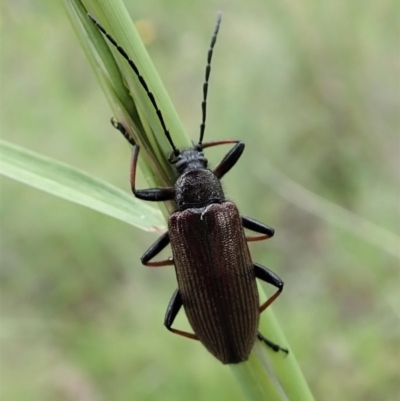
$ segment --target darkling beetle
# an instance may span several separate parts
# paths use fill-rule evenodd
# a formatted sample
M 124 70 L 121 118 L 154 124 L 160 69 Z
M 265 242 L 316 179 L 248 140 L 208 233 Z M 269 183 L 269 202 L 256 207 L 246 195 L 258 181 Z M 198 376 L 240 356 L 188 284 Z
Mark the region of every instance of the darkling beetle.
M 267 339 L 258 332 L 259 316 L 281 293 L 284 283 L 274 272 L 252 261 L 247 242 L 268 239 L 274 235 L 274 229 L 249 217 L 241 216 L 235 204 L 226 199 L 219 180 L 236 164 L 244 149 L 244 143 L 237 140 L 225 140 L 203 143 L 206 115 L 206 104 L 212 55 L 221 20 L 219 13 L 208 53 L 203 89 L 202 116 L 199 142 L 191 148 L 180 150 L 175 147 L 155 98 L 135 64 L 126 53 L 93 17 L 88 16 L 130 65 L 154 107 L 165 134 L 172 147 L 169 162 L 175 165 L 177 176 L 174 187 L 164 188 L 136 189 L 136 172 L 139 148 L 122 124 L 112 119 L 113 126 L 118 129 L 133 147 L 130 176 L 132 190 L 135 197 L 148 201 L 175 201 L 176 209 L 169 217 L 168 230 L 142 255 L 141 262 L 148 267 L 175 265 L 178 287 L 172 297 L 167 309 L 164 324 L 171 332 L 199 341 L 218 359 L 225 364 L 234 364 L 247 360 L 257 337 L 275 351 L 289 352 Z M 208 162 L 202 151 L 206 148 L 225 144 L 235 144 L 213 171 L 207 168 Z M 278 291 L 260 306 L 255 278 L 260 279 L 276 287 Z M 195 334 L 171 328 L 182 305 Z M 173 258 L 160 261 L 150 261 L 171 243 Z M 262 235 L 245 237 L 244 227 Z

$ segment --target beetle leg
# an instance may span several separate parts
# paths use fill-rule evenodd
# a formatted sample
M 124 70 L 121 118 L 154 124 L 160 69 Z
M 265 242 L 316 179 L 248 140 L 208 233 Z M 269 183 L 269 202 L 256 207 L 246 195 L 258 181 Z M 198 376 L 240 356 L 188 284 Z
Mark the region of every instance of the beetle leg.
M 151 262 L 149 261 L 159 254 L 170 242 L 169 232 L 168 231 L 157 239 L 156 242 L 152 244 L 150 248 L 145 252 L 141 258 L 141 261 L 143 265 L 151 267 L 157 267 L 171 265 L 175 264 L 172 258 L 164 260 Z
M 223 159 L 217 166 L 213 171 L 216 176 L 220 179 L 227 173 L 230 171 L 230 170 L 236 163 L 238 161 L 244 150 L 245 144 L 240 141 L 221 141 L 221 143 L 214 143 L 217 145 L 227 143 L 236 143 L 236 145 L 227 153 Z M 214 146 L 213 144 L 209 146 Z
M 175 192 L 173 187 L 163 188 L 151 188 L 147 189 L 137 190 L 135 186 L 137 161 L 139 152 L 139 146 L 135 145 L 132 152 L 131 167 L 130 177 L 131 187 L 132 191 L 137 198 L 148 201 L 164 201 L 173 200 Z
M 256 277 L 273 285 L 278 288 L 278 291 L 263 304 L 260 308 L 260 313 L 264 311 L 280 294 L 283 288 L 284 283 L 277 275 L 268 269 L 258 264 L 253 264 L 255 272 Z M 264 342 L 266 345 L 276 352 L 282 351 L 287 354 L 290 352 L 286 349 L 281 347 L 277 344 L 271 341 L 265 337 L 258 331 L 257 337 L 260 341 Z
M 137 190 L 135 185 L 136 177 L 136 170 L 139 152 L 140 148 L 129 135 L 127 131 L 123 125 L 112 118 L 111 121 L 112 125 L 121 132 L 121 133 L 133 147 L 132 153 L 130 173 L 130 177 L 131 187 L 133 193 L 137 198 L 148 201 L 164 201 L 173 200 L 175 192 L 174 188 L 170 187 L 166 188 L 151 188 L 147 189 Z
M 259 332 L 257 334 L 257 338 L 261 341 L 263 342 L 274 351 L 277 352 L 282 351 L 287 354 L 290 352 L 286 349 L 281 347 L 277 344 L 269 340 L 265 337 Z
M 234 166 L 240 157 L 245 147 L 244 143 L 238 140 L 222 140 L 220 141 L 215 141 L 209 142 L 202 144 L 202 149 L 215 146 L 226 144 L 235 144 L 235 146 L 230 150 L 219 164 L 213 171 L 216 176 L 220 179 Z
M 124 137 L 132 146 L 136 146 L 136 144 L 134 140 L 130 136 L 128 132 L 124 126 L 113 117 L 112 117 L 110 121 L 114 128 L 115 128 L 120 131 L 120 132 Z
M 242 216 L 241 215 L 242 220 L 242 224 L 244 228 L 263 234 L 264 235 L 254 236 L 249 236 L 245 238 L 248 242 L 264 240 L 271 238 L 274 234 L 275 230 L 271 227 L 254 219 L 248 217 Z
M 164 321 L 164 324 L 167 329 L 176 334 L 192 339 L 198 340 L 197 335 L 183 331 L 175 329 L 171 327 L 177 315 L 183 304 L 181 296 L 178 288 L 174 293 L 168 305 Z
M 208 148 L 210 147 L 222 145 L 227 144 L 236 144 L 240 142 L 239 140 L 235 140 L 227 139 L 227 140 L 209 141 L 211 142 L 204 143 L 201 145 L 202 149 Z
M 264 311 L 280 294 L 282 292 L 284 284 L 282 280 L 274 273 L 265 267 L 255 263 L 253 265 L 255 273 L 256 278 L 260 279 L 278 288 L 278 291 L 267 300 L 264 304 L 260 306 L 260 313 Z

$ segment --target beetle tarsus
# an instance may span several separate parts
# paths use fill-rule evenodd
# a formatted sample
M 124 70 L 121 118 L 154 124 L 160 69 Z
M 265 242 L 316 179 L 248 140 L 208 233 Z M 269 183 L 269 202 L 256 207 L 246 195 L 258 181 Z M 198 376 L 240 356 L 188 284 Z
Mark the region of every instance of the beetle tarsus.
M 110 120 L 111 123 L 113 127 L 119 131 L 124 137 L 132 146 L 136 146 L 136 144 L 134 140 L 130 136 L 128 132 L 122 123 L 118 122 L 113 116 Z
M 257 338 L 265 344 L 274 351 L 277 352 L 281 351 L 285 353 L 286 353 L 287 356 L 289 353 L 288 349 L 281 347 L 277 344 L 269 340 L 265 337 L 259 332 L 257 334 Z

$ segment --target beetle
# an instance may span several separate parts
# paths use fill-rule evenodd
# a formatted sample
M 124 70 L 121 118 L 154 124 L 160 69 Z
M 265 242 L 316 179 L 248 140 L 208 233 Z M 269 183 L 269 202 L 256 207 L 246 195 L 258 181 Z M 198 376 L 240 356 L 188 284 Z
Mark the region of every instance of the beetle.
M 219 13 L 208 53 L 203 88 L 202 115 L 199 142 L 191 148 L 180 150 L 175 147 L 155 98 L 135 64 L 113 38 L 93 17 L 88 16 L 133 69 L 155 110 L 165 135 L 172 147 L 168 161 L 175 166 L 177 176 L 173 187 L 163 188 L 136 189 L 136 168 L 140 149 L 122 124 L 114 119 L 110 120 L 133 147 L 130 171 L 131 188 L 135 197 L 149 202 L 174 201 L 177 209 L 169 216 L 168 229 L 141 257 L 142 264 L 152 267 L 174 265 L 179 288 L 174 292 L 167 309 L 164 322 L 167 329 L 176 334 L 199 341 L 218 359 L 224 364 L 236 364 L 247 360 L 257 337 L 275 351 L 289 352 L 267 339 L 258 331 L 259 316 L 282 292 L 284 283 L 274 272 L 252 261 L 247 242 L 269 239 L 274 235 L 274 229 L 254 219 L 240 215 L 235 204 L 226 199 L 220 180 L 237 162 L 244 150 L 244 142 L 237 140 L 223 140 L 203 143 L 205 127 L 208 86 L 213 50 L 216 42 L 221 20 Z M 226 144 L 234 145 L 213 171 L 208 168 L 208 161 L 203 152 L 207 148 Z M 273 285 L 278 290 L 260 306 L 256 278 Z M 172 327 L 175 319 L 182 306 L 194 333 L 183 331 Z M 152 261 L 170 243 L 173 257 L 160 261 Z M 260 235 L 246 237 L 244 229 L 252 230 Z

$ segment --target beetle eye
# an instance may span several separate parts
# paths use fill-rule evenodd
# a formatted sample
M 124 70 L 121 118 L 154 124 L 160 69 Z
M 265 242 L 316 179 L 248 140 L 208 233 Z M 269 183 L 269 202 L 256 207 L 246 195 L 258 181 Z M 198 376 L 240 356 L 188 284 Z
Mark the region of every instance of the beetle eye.
M 180 153 L 176 154 L 174 151 L 169 155 L 168 160 L 171 164 L 175 164 L 181 160 L 182 158 L 182 157 Z
M 187 160 L 186 158 L 179 155 L 175 162 L 175 167 L 179 170 L 185 168 L 185 167 L 187 164 Z

